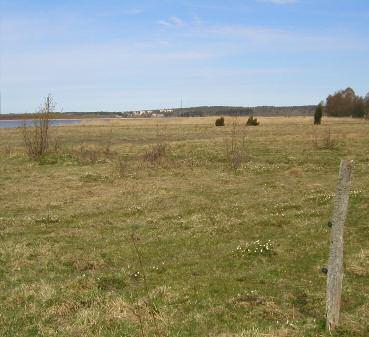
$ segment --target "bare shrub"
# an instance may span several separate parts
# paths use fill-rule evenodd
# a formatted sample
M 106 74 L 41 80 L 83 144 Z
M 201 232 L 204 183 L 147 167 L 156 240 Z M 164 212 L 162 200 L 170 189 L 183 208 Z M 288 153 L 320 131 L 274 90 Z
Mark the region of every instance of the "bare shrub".
M 156 164 L 161 162 L 161 161 L 167 157 L 169 150 L 169 145 L 166 143 L 159 143 L 154 145 L 148 150 L 147 150 L 143 156 L 143 160 L 152 164 Z
M 338 137 L 332 134 L 331 129 L 327 129 L 324 133 L 320 135 L 319 133 L 314 133 L 312 141 L 313 147 L 317 149 L 333 150 L 337 148 L 339 146 L 340 140 Z
M 72 149 L 72 155 L 76 161 L 82 164 L 90 164 L 105 163 L 111 159 L 114 155 L 111 150 L 107 151 L 107 148 L 103 146 L 97 146 L 94 144 L 82 144 L 76 148 Z
M 118 176 L 122 178 L 127 176 L 128 174 L 128 164 L 126 159 L 120 156 L 115 160 L 114 165 L 115 163 L 115 169 L 118 175 Z
M 13 151 L 12 147 L 8 144 L 6 145 L 5 146 L 3 150 L 3 152 L 5 156 L 10 158 L 12 155 Z
M 78 148 L 74 150 L 73 154 L 74 156 L 80 163 L 93 164 L 97 163 L 98 159 L 98 150 L 96 146 L 81 144 Z
M 323 138 L 323 148 L 328 149 L 336 149 L 339 144 L 339 140 L 338 138 L 333 136 L 330 129 L 329 129 L 325 136 Z
M 113 131 L 112 127 L 111 127 L 106 141 L 104 151 L 106 155 L 111 155 L 112 153 L 111 147 L 112 145 L 112 141 Z
M 34 115 L 33 125 L 27 125 L 26 122 L 23 123 L 22 132 L 24 146 L 27 154 L 32 160 L 37 160 L 41 157 L 47 152 L 49 145 L 49 132 L 51 115 L 55 110 L 56 105 L 51 95 L 48 95 L 39 109 Z
M 230 139 L 225 140 L 225 152 L 227 161 L 232 169 L 236 171 L 241 167 L 245 159 L 246 147 L 246 137 L 245 133 L 244 128 L 241 129 L 237 119 L 237 117 L 232 124 L 231 134 Z
M 53 132 L 53 136 L 51 140 L 50 138 L 50 142 L 49 147 L 50 151 L 55 152 L 53 153 L 58 153 L 62 152 L 62 144 L 63 142 L 61 136 L 58 135 L 56 130 L 54 128 Z

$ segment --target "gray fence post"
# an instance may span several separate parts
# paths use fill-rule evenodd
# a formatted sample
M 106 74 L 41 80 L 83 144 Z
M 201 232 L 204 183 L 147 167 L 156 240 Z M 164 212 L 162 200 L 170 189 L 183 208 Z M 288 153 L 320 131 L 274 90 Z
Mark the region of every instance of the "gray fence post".
M 349 197 L 351 182 L 351 176 L 353 161 L 342 160 L 340 166 L 339 179 L 337 187 L 333 212 L 332 218 L 330 224 L 331 228 L 330 251 L 328 264 L 327 287 L 326 314 L 326 328 L 331 331 L 338 327 L 340 311 L 343 274 L 343 240 L 344 226 L 347 214 Z

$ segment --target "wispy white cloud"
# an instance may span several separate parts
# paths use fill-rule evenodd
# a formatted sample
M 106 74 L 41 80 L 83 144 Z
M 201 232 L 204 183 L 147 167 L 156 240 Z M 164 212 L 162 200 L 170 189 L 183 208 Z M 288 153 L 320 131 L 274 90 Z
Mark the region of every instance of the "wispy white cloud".
M 320 52 L 337 51 L 367 51 L 369 50 L 366 38 L 354 36 L 347 33 L 338 35 L 333 33 L 326 32 L 306 31 L 299 31 L 292 29 L 284 29 L 265 26 L 239 25 L 212 25 L 200 24 L 198 25 L 192 25 L 187 31 L 188 34 L 207 41 L 211 43 L 220 44 L 227 48 L 223 50 L 219 50 L 219 54 L 224 54 L 227 50 L 229 55 L 236 53 L 241 53 L 252 50 L 255 51 L 268 51 L 275 52 L 279 51 L 288 52 L 311 52 L 316 51 Z
M 166 20 L 161 20 L 157 21 L 158 24 L 167 27 L 174 27 L 178 28 L 184 26 L 185 24 L 185 22 L 181 19 L 175 16 L 173 16 Z

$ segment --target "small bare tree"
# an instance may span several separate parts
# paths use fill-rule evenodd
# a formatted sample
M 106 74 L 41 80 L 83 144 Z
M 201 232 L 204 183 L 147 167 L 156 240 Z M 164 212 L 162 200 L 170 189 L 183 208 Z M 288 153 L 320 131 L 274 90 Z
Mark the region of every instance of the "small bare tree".
M 231 168 L 236 172 L 241 166 L 245 159 L 246 147 L 246 140 L 245 129 L 240 127 L 238 121 L 238 117 L 237 115 L 232 124 L 231 134 L 230 139 L 225 141 L 225 149 L 227 162 L 229 163 Z
M 49 144 L 49 131 L 51 115 L 55 110 L 56 105 L 52 96 L 50 94 L 45 98 L 43 103 L 35 114 L 35 118 L 33 120 L 33 125 L 27 125 L 25 121 L 23 124 L 22 131 L 24 145 L 28 156 L 33 160 L 37 160 L 47 152 Z

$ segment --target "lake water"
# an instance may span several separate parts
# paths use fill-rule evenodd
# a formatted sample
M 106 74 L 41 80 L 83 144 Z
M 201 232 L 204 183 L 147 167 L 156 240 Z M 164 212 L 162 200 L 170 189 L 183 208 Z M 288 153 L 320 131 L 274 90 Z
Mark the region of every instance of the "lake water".
M 0 120 L 0 128 L 14 128 L 23 126 L 24 122 L 27 125 L 33 125 L 34 121 L 32 120 L 25 120 L 27 121 L 19 120 Z M 73 125 L 80 124 L 82 120 L 73 119 L 69 119 L 71 120 L 64 119 L 66 120 L 50 120 L 50 125 L 55 126 L 69 125 Z

